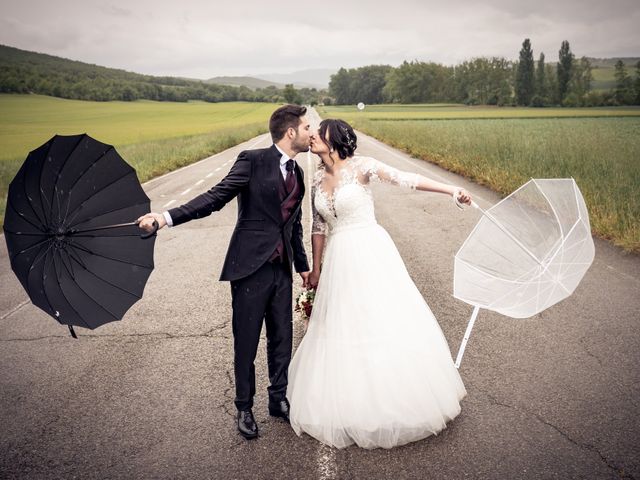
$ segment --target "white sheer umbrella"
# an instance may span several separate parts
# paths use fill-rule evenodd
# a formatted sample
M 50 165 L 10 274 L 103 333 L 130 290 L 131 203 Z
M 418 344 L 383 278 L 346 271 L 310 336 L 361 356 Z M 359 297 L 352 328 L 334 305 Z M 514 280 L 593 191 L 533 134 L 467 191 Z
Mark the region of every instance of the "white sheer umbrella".
M 532 179 L 500 202 L 485 211 L 472 204 L 484 214 L 455 256 L 454 273 L 454 297 L 475 306 L 455 363 L 459 367 L 470 334 L 480 308 L 489 309 L 510 317 L 525 318 L 535 315 L 572 294 L 593 261 L 594 247 L 586 205 L 578 187 L 573 179 Z

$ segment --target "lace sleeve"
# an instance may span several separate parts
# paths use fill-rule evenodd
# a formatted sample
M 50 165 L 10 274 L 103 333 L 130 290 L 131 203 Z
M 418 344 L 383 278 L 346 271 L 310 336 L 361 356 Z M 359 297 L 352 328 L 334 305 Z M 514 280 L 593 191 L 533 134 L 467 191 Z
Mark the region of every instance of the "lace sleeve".
M 419 183 L 420 175 L 415 173 L 403 171 L 386 164 L 373 158 L 365 157 L 361 165 L 363 173 L 368 176 L 370 181 L 378 181 L 395 185 L 415 190 Z
M 312 217 L 312 235 L 315 234 L 326 235 L 327 231 L 327 226 L 326 222 L 317 209 L 315 205 L 315 198 L 318 185 L 321 179 L 321 171 L 317 171 L 314 177 L 314 180 L 311 187 L 311 195 Z

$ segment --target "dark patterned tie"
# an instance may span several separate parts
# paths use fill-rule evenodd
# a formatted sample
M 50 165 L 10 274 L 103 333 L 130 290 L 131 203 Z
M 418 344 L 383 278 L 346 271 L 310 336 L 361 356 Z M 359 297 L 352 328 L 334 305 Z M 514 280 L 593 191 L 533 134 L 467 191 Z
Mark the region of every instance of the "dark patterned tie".
M 287 173 L 285 181 L 286 189 L 288 195 L 293 189 L 295 185 L 296 181 L 294 171 L 295 163 L 293 159 L 289 159 L 286 163 L 286 167 Z

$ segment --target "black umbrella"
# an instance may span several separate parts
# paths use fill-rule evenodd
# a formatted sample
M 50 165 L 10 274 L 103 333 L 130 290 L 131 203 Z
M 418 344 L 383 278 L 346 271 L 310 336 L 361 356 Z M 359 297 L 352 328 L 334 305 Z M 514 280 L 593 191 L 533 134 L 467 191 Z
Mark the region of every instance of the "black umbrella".
M 104 144 L 85 134 L 70 136 L 56 136 L 30 153 L 9 187 L 4 224 L 5 235 L 12 268 L 34 304 L 61 323 L 67 325 L 75 338 L 74 325 L 93 329 L 108 322 L 121 319 L 127 310 L 141 297 L 147 280 L 153 268 L 153 252 L 156 231 L 142 235 L 134 220 L 150 211 L 150 201 L 140 185 L 135 170 L 122 159 L 113 146 Z

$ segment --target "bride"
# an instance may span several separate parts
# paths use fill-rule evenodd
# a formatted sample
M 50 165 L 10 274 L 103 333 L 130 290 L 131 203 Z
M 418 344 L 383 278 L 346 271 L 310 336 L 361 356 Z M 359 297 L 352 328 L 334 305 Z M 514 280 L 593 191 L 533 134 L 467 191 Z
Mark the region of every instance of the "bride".
M 366 448 L 389 448 L 418 440 L 439 432 L 461 411 L 460 402 L 467 392 L 451 357 L 447 342 L 433 314 L 412 280 L 390 236 L 376 221 L 370 183 L 377 180 L 408 188 L 452 195 L 459 203 L 471 203 L 471 196 L 463 190 L 431 180 L 421 175 L 400 171 L 372 158 L 354 155 L 357 145 L 354 130 L 345 121 L 329 119 L 321 122 L 317 135 L 311 140 L 311 150 L 323 160 L 312 184 L 313 225 L 312 234 L 313 266 L 308 282 L 317 288 L 309 326 L 290 364 L 287 397 L 291 403 L 290 424 L 298 436 L 304 432 L 330 446 L 341 448 L 354 444 Z

